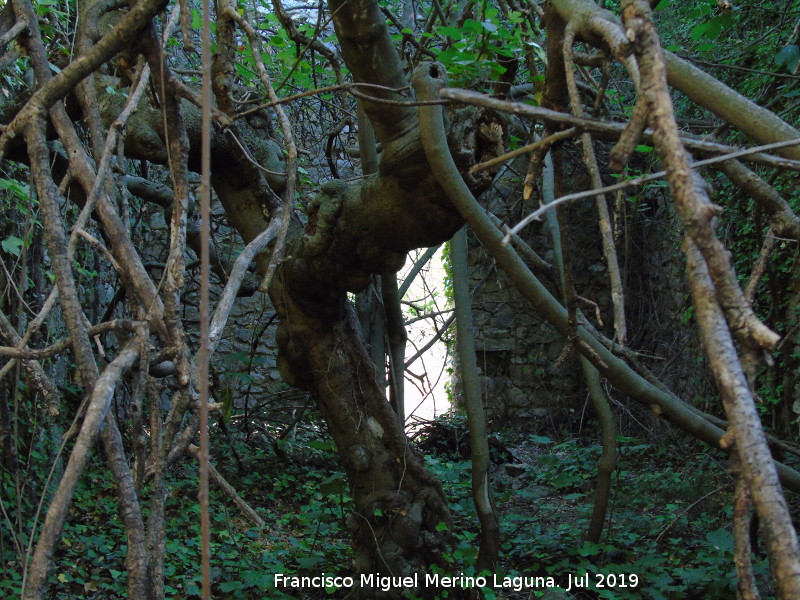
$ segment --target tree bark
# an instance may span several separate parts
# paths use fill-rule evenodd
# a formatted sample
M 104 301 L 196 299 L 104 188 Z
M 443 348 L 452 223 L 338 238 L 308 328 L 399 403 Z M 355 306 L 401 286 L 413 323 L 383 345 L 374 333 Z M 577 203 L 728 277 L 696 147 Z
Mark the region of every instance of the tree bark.
M 451 249 L 453 276 L 453 290 L 456 319 L 459 362 L 464 394 L 464 402 L 469 430 L 472 479 L 472 494 L 480 525 L 480 543 L 476 566 L 477 572 L 488 571 L 492 573 L 496 571 L 500 542 L 500 526 L 494 503 L 489 476 L 490 459 L 482 392 L 476 359 L 467 263 L 467 245 L 466 232 L 462 227 L 451 240 Z

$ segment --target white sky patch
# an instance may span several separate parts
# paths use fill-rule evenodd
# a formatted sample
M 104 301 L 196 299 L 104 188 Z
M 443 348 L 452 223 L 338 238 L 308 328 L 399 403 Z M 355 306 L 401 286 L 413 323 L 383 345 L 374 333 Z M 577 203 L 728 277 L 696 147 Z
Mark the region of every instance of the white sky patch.
M 413 321 L 407 325 L 408 341 L 406 352 L 406 362 L 431 340 L 451 314 L 445 295 L 444 283 L 445 273 L 442 261 L 441 247 L 417 276 L 404 297 L 403 309 L 406 322 Z M 450 409 L 445 385 L 450 376 L 447 370 L 449 359 L 445 342 L 441 339 L 412 363 L 406 371 L 405 396 L 406 424 L 411 425 L 418 419 L 431 420 Z M 402 282 L 425 249 L 411 253 L 399 275 Z M 417 318 L 429 314 L 429 318 Z

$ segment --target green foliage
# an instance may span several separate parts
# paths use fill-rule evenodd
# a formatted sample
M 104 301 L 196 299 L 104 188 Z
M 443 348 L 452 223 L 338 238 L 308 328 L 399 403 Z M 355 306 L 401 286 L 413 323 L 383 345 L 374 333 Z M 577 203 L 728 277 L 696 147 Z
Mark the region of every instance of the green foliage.
M 595 544 L 583 540 L 590 516 L 599 447 L 572 440 L 557 442 L 546 436 L 532 435 L 515 449 L 527 456 L 524 475 L 511 478 L 495 471 L 494 494 L 501 517 L 501 564 L 497 572 L 498 577 L 552 577 L 558 585 L 566 585 L 566 574 L 589 574 L 589 588 L 598 598 L 672 600 L 694 597 L 722 600 L 733 597 L 736 589 L 732 535 L 728 529 L 732 511 L 729 486 L 724 465 L 707 453 L 690 455 L 685 448 L 662 448 L 628 437 L 619 437 L 620 464 L 615 474 L 612 502 L 602 542 Z M 448 572 L 475 574 L 478 523 L 471 497 L 470 462 L 449 459 L 449 450 L 426 454 L 426 466 L 444 482 L 454 520 L 455 545 L 445 555 Z M 768 565 L 761 556 L 754 558 L 754 569 L 764 598 L 770 597 Z M 530 597 L 538 597 L 543 591 L 533 590 Z M 486 589 L 491 596 L 500 590 Z
M 782 66 L 791 73 L 794 73 L 800 61 L 800 49 L 796 44 L 792 44 L 786 46 L 775 55 L 774 61 L 777 66 Z
M 212 484 L 211 489 L 211 542 L 213 594 L 217 597 L 246 600 L 292 597 L 274 587 L 273 574 L 348 573 L 351 547 L 344 526 L 345 516 L 353 509 L 343 474 L 322 468 L 292 469 L 259 447 L 250 446 L 237 436 L 230 450 L 245 458 L 240 471 L 229 461 L 234 457 L 224 452 L 213 461 L 246 500 L 259 511 L 268 528 L 261 532 L 242 516 L 233 503 Z M 125 531 L 119 516 L 115 488 L 107 467 L 96 457 L 78 485 L 51 580 L 50 599 L 126 598 L 125 553 Z M 197 500 L 197 465 L 187 463 L 169 478 L 165 518 L 166 524 L 165 591 L 168 598 L 198 599 L 200 592 L 199 506 Z M 316 464 L 336 464 L 332 447 L 323 433 L 315 428 L 286 443 L 284 449 L 297 461 L 312 461 Z M 0 546 L 3 550 L 0 583 L 0 597 L 19 596 L 22 573 L 5 520 L 0 517 Z M 16 505 L 23 500 L 12 483 L 0 471 L 0 499 L 10 518 L 16 519 Z M 36 499 L 22 507 L 28 515 L 26 528 L 31 528 Z M 140 495 L 147 502 L 152 492 L 147 485 Z
M 529 46 L 540 61 L 545 62 L 545 54 L 540 44 L 527 38 L 525 31 L 520 25 L 524 18 L 518 11 L 509 11 L 507 17 L 503 17 L 497 8 L 486 8 L 485 4 L 481 19 L 466 19 L 460 27 L 445 26 L 436 28 L 436 33 L 447 38 L 447 43 L 437 51 L 437 60 L 443 63 L 447 69 L 453 85 L 464 87 L 481 86 L 495 80 L 507 70 L 502 64 L 504 59 L 518 58 L 525 46 Z
M 0 177 L 0 210 L 2 214 L 0 218 L 0 232 L 14 232 L 4 234 L 0 233 L 0 247 L 2 251 L 16 258 L 20 258 L 23 251 L 27 248 L 36 227 L 40 227 L 40 222 L 37 212 L 38 204 L 32 201 L 29 187 L 25 180 L 28 175 L 28 167 L 11 163 L 6 165 L 8 177 Z
M 735 29 L 738 24 L 741 11 L 738 6 L 731 10 L 722 10 L 717 0 L 704 0 L 689 3 L 672 0 L 662 0 L 656 8 L 657 16 L 662 23 L 671 16 L 666 27 L 668 33 L 679 33 L 681 40 L 680 44 L 666 44 L 667 49 L 676 52 L 682 52 L 690 49 L 708 55 L 718 51 L 720 41 L 729 39 L 731 35 L 736 35 Z
M 692 3 L 674 0 L 662 2 L 656 15 L 662 40 L 669 48 L 699 65 L 711 74 L 759 104 L 770 108 L 791 124 L 797 124 L 800 91 L 797 80 L 784 75 L 794 74 L 800 63 L 800 53 L 795 27 L 797 5 L 770 0 L 757 3 L 732 3 L 730 11 L 710 0 Z M 762 248 L 769 226 L 769 213 L 743 194 L 725 178 L 720 176 L 714 179 L 712 201 L 722 207 L 718 232 L 730 251 L 742 288 L 747 285 Z M 796 283 L 798 275 L 797 244 L 786 240 L 777 240 L 756 289 L 754 308 L 761 319 L 782 336 L 793 336 L 798 324 Z M 760 368 L 755 385 L 765 423 L 771 424 L 779 436 L 795 435 L 798 416 L 795 403 L 800 361 L 792 352 L 779 352 L 774 357 L 774 365 Z M 800 209 L 794 175 L 757 167 L 751 167 L 780 193 L 795 213 Z M 678 117 L 715 123 L 718 119 L 707 111 L 698 109 L 680 95 L 676 95 L 675 105 Z M 734 131 L 719 141 L 736 145 L 751 145 L 749 141 Z
M 520 490 L 499 492 L 497 504 L 514 503 L 514 511 L 503 519 L 507 533 L 503 547 L 514 573 L 552 575 L 558 582 L 567 573 L 589 572 L 592 589 L 602 598 L 628 599 L 651 598 L 655 600 L 683 598 L 702 592 L 702 597 L 721 600 L 735 595 L 732 537 L 727 528 L 732 508 L 725 489 L 724 468 L 703 453 L 688 461 L 680 458 L 683 453 L 660 449 L 631 438 L 619 437 L 620 459 L 603 541 L 595 545 L 581 540 L 590 516 L 598 447 L 582 445 L 574 440 L 559 443 L 534 435 L 538 456 L 528 467 L 527 486 Z M 597 574 L 616 574 L 621 582 L 633 575 L 639 576 L 636 588 L 617 586 L 612 590 L 599 588 Z M 755 561 L 756 574 L 762 584 L 768 580 L 768 570 L 764 560 Z M 518 499 L 530 504 L 527 512 Z

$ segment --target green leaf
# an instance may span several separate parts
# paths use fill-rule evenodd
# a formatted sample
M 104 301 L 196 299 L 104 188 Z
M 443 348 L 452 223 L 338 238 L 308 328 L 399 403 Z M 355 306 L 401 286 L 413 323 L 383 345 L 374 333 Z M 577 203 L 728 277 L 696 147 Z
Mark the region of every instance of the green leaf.
M 0 179 L 0 189 L 5 189 L 11 191 L 19 198 L 27 201 L 29 197 L 29 189 L 27 185 L 13 179 Z
M 570 487 L 576 485 L 580 480 L 576 475 L 566 472 L 560 472 L 550 483 L 551 486 L 557 489 L 561 489 Z
M 338 495 L 346 492 L 348 488 L 345 478 L 340 473 L 335 473 L 327 478 L 322 482 L 320 483 L 319 488 L 320 492 L 327 495 Z
M 448 528 L 447 524 L 443 522 L 439 522 L 434 528 L 438 531 L 444 531 L 448 530 Z
M 480 34 L 482 29 L 482 24 L 472 19 L 467 19 L 464 23 L 462 27 L 462 31 L 466 33 Z
M 310 569 L 322 562 L 322 558 L 318 556 L 313 556 L 311 557 L 300 557 L 296 559 L 299 566 L 304 569 Z
M 691 31 L 690 36 L 692 40 L 696 41 L 705 36 L 708 35 L 709 27 L 709 23 L 703 23 L 694 27 Z
M 461 39 L 462 33 L 460 29 L 456 27 L 444 26 L 446 27 L 441 27 L 437 28 L 437 32 L 453 39 Z
M 481 24 L 485 30 L 491 33 L 493 33 L 497 31 L 498 30 L 498 26 L 490 21 L 483 21 Z
M 228 582 L 223 582 L 219 584 L 220 591 L 225 592 L 223 593 L 228 593 L 241 588 L 240 582 L 236 581 L 226 581 Z
M 719 550 L 726 552 L 733 552 L 733 537 L 730 531 L 721 527 L 715 531 L 709 532 L 706 536 L 706 540 L 713 546 Z
M 249 587 L 255 587 L 261 590 L 266 590 L 271 582 L 272 578 L 271 574 L 252 570 L 244 570 L 241 575 L 243 582 Z
M 779 66 L 785 66 L 788 71 L 793 72 L 800 61 L 800 48 L 796 45 L 788 45 L 777 53 L 774 59 L 775 64 Z
M 577 554 L 584 557 L 598 555 L 601 551 L 601 547 L 597 544 L 588 541 L 584 542 L 583 546 L 577 550 Z
M 11 236 L 2 241 L 1 245 L 3 250 L 17 257 L 19 257 L 21 253 L 21 249 L 24 245 L 24 241 L 16 236 Z

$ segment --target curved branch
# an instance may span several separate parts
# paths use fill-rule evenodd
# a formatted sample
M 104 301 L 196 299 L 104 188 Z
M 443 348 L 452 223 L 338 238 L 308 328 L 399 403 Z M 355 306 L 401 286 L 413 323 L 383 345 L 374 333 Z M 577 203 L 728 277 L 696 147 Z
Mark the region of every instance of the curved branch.
M 489 450 L 480 380 L 476 359 L 467 263 L 467 242 L 465 229 L 461 228 L 455 235 L 451 242 L 453 282 L 457 335 L 457 343 L 464 394 L 464 403 L 468 421 L 472 470 L 472 496 L 481 526 L 480 546 L 476 566 L 477 571 L 495 571 L 500 544 L 499 533 L 500 526 L 494 503 L 489 476 Z
M 693 101 L 714 113 L 762 145 L 800 138 L 800 131 L 791 126 L 771 111 L 758 105 L 691 64 L 668 51 L 664 51 L 664 57 L 667 69 L 667 83 L 683 92 Z M 800 147 L 788 146 L 779 150 L 778 154 L 796 160 L 800 160 Z
M 408 85 L 399 56 L 391 40 L 382 14 L 377 3 L 370 0 L 331 0 L 329 3 L 344 59 L 350 69 L 355 81 L 382 85 L 391 88 L 402 88 Z M 397 105 L 381 105 L 365 99 L 364 107 L 373 125 L 378 141 L 384 143 L 401 137 L 417 125 L 416 112 L 412 107 Z M 395 101 L 404 99 L 398 93 L 377 90 L 373 93 L 378 98 Z
M 539 281 L 510 247 L 502 244 L 503 235 L 494 225 L 466 187 L 458 174 L 447 146 L 441 114 L 441 106 L 420 107 L 420 129 L 426 154 L 440 183 L 462 215 L 481 241 L 536 311 L 546 319 L 563 335 L 570 335 L 570 330 L 566 310 Z M 584 327 L 580 325 L 575 329 L 580 342 L 577 346 L 578 351 L 587 356 L 604 376 L 608 378 L 617 389 L 634 399 L 645 404 L 658 406 L 665 417 L 682 430 L 718 448 L 725 431 L 702 418 L 685 404 L 645 379 L 602 344 Z M 418 96 L 426 100 L 437 99 L 439 90 L 443 87 L 443 66 L 434 64 L 422 65 L 416 72 L 413 80 Z M 780 463 L 776 464 L 781 480 L 790 489 L 800 492 L 800 473 Z
M 0 157 L 4 153 L 11 139 L 17 135 L 35 110 L 48 109 L 59 100 L 63 98 L 84 78 L 96 70 L 113 56 L 133 43 L 139 33 L 166 4 L 168 0 L 139 0 L 125 15 L 119 23 L 93 46 L 90 52 L 75 60 L 48 81 L 40 81 L 41 86 L 0 137 Z M 20 21 L 25 22 L 29 28 L 38 28 L 38 22 L 29 22 L 31 18 L 18 3 L 14 2 L 15 10 Z

